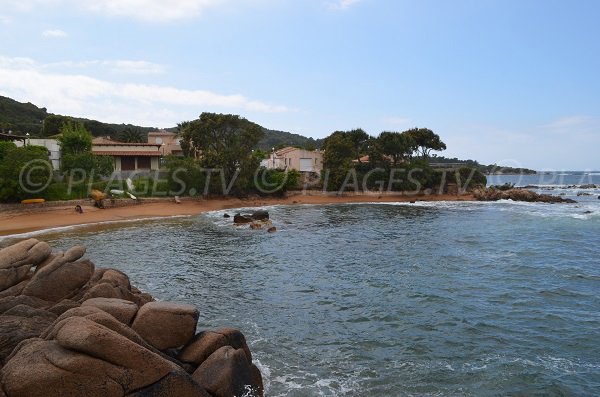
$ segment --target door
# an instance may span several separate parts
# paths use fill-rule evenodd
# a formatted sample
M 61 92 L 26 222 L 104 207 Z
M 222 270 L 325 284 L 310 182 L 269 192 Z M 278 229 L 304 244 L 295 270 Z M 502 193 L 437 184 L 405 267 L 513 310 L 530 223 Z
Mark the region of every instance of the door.
M 138 157 L 137 163 L 138 169 L 150 169 L 151 167 L 151 158 L 149 157 L 140 157 L 142 156 Z
M 304 172 L 312 172 L 314 168 L 313 167 L 313 162 L 311 158 L 301 158 L 300 161 L 300 167 L 299 171 Z
M 136 169 L 135 159 L 137 159 L 133 156 L 122 156 L 121 159 L 121 170 L 124 171 L 132 171 Z

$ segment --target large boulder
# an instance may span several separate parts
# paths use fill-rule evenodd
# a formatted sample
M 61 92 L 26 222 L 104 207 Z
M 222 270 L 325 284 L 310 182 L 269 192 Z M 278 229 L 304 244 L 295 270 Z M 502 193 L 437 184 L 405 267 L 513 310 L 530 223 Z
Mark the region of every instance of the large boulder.
M 229 345 L 227 338 L 222 334 L 211 331 L 203 331 L 196 335 L 180 352 L 177 358 L 181 361 L 193 364 L 197 366 L 201 365 L 210 355 L 220 348 Z
M 122 396 L 155 384 L 173 371 L 188 375 L 178 365 L 136 342 L 142 339 L 107 313 L 95 313 L 92 309 L 84 318 L 71 313 L 56 321 L 44 335 L 44 339 L 30 339 L 17 347 L 0 373 L 0 380 L 7 396 Z M 86 312 L 75 308 L 82 314 Z
M 19 267 L 23 265 L 30 265 L 35 266 L 41 263 L 50 255 L 52 250 L 48 244 L 44 242 L 40 242 L 35 239 L 28 239 L 20 242 L 6 248 L 0 250 L 0 269 L 5 269 L 13 267 Z
M 132 325 L 133 329 L 149 343 L 158 349 L 163 350 L 180 347 L 184 345 L 194 336 L 197 324 L 199 313 L 195 307 L 191 305 L 168 302 L 150 302 L 141 307 L 136 316 Z
M 211 397 L 200 385 L 187 374 L 180 371 L 173 371 L 154 384 L 130 394 L 126 395 L 129 397 Z
M 24 304 L 19 304 L 4 312 L 0 317 L 0 362 L 4 361 L 18 344 L 23 341 L 28 339 L 37 337 L 56 319 L 56 315 L 39 308 L 30 307 Z
M 257 369 L 253 369 L 253 366 L 248 359 L 245 352 L 241 349 L 236 349 L 230 346 L 225 346 L 217 350 L 207 359 L 203 362 L 193 374 L 192 377 L 210 393 L 216 397 L 230 397 L 246 395 L 249 396 L 263 396 L 263 390 L 262 379 L 256 378 Z
M 222 347 L 226 346 L 230 346 L 236 349 L 242 349 L 246 355 L 249 362 L 252 362 L 252 356 L 244 336 L 239 330 L 231 328 L 224 328 L 214 331 L 203 331 L 198 334 L 181 350 L 177 358 L 181 361 L 193 364 L 197 366 L 201 365 L 209 356 Z
M 12 267 L 3 269 L 0 269 L 0 291 L 3 291 L 18 284 L 22 281 L 28 278 L 29 272 L 32 266 L 31 264 L 27 264 L 16 267 Z
M 69 260 L 74 257 L 67 253 L 63 256 L 59 256 L 53 261 L 38 272 L 37 271 L 22 292 L 23 294 L 54 302 L 58 302 L 75 294 L 89 281 L 94 271 L 94 264 L 88 260 L 82 260 L 73 262 Z
M 126 300 L 114 298 L 93 298 L 83 302 L 80 306 L 91 306 L 96 307 L 110 314 L 118 320 L 125 324 L 130 325 L 138 310 L 138 306 L 133 302 Z

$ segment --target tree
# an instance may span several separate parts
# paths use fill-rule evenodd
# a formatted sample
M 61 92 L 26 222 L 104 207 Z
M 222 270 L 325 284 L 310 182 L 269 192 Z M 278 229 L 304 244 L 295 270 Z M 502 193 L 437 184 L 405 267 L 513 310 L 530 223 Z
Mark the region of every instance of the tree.
M 208 113 L 201 114 L 199 119 L 187 123 L 182 126 L 183 136 L 183 141 L 187 143 L 187 152 L 188 156 L 200 153 L 200 163 L 205 167 L 218 170 L 223 172 L 224 178 L 227 183 L 234 182 L 234 188 L 239 194 L 247 189 L 248 183 L 252 178 L 254 171 L 258 168 L 259 160 L 253 154 L 252 149 L 258 144 L 264 133 L 262 127 L 237 115 Z
M 91 153 L 92 141 L 92 136 L 85 128 L 82 123 L 74 122 L 67 122 L 63 127 L 58 141 L 61 148 L 61 171 L 64 173 L 72 173 L 76 171 L 82 171 L 86 173 L 86 176 L 107 176 L 111 174 L 113 170 L 113 165 L 112 158 L 108 156 L 96 156 Z
M 47 137 L 56 135 L 60 134 L 62 129 L 64 125 L 73 121 L 70 117 L 58 115 L 48 115 L 44 120 L 42 128 L 42 134 Z
M 363 130 L 359 128 L 346 132 L 346 133 L 352 142 L 354 149 L 354 159 L 357 159 L 360 164 L 360 158 L 364 151 L 366 147 L 366 143 L 370 140 L 370 136 Z
M 446 149 L 445 143 L 440 139 L 439 135 L 435 134 L 432 130 L 425 128 L 415 128 L 410 130 L 405 131 L 405 133 L 411 136 L 416 145 L 417 149 L 416 149 L 423 159 L 427 159 L 429 156 L 429 154 L 432 150 L 437 151 L 442 151 Z
M 61 134 L 58 140 L 60 146 L 62 155 L 69 155 L 78 154 L 91 151 L 92 143 L 92 136 L 85 128 L 82 123 L 74 122 L 66 122 L 61 129 Z
M 45 147 L 37 146 L 25 146 L 27 147 L 12 148 L 4 153 L 4 157 L 0 162 L 0 201 L 18 201 L 23 199 L 43 196 L 43 193 L 52 179 L 52 167 L 48 159 L 48 151 Z
M 356 152 L 354 143 L 350 135 L 342 131 L 336 131 L 326 138 L 324 144 L 324 153 L 323 157 L 324 169 L 324 173 L 323 177 L 327 179 L 327 188 L 331 190 L 338 190 L 342 185 L 353 165 L 351 161 L 355 159 Z
M 8 152 L 12 150 L 17 148 L 17 147 L 13 142 L 7 141 L 0 141 L 0 162 L 4 159 Z
M 416 147 L 416 144 L 410 135 L 406 133 L 383 131 L 377 139 L 377 144 L 380 151 L 383 155 L 389 156 L 392 160 L 392 164 L 395 166 L 402 161 L 409 160 Z
M 128 143 L 132 143 L 145 142 L 146 140 L 143 135 L 142 131 L 138 128 L 132 127 L 127 127 L 117 135 L 118 140 L 122 142 Z

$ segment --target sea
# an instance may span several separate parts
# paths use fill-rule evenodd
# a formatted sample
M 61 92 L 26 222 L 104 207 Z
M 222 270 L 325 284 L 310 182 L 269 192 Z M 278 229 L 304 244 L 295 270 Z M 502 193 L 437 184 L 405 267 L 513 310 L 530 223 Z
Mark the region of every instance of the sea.
M 279 232 L 272 234 L 235 226 L 224 214 L 234 214 L 234 210 L 212 212 L 196 216 L 53 230 L 34 236 L 62 250 L 79 243 L 88 246 L 87 254 L 99 267 L 113 267 L 128 273 L 133 284 L 161 299 L 194 303 L 200 310 L 199 330 L 230 326 L 242 329 L 264 378 L 267 396 L 600 396 L 600 187 L 600 172 L 565 172 L 523 176 L 491 176 L 488 184 L 512 183 L 578 201 L 575 205 L 513 202 L 437 202 L 272 206 L 267 208 Z M 26 236 L 1 239 L 0 246 Z

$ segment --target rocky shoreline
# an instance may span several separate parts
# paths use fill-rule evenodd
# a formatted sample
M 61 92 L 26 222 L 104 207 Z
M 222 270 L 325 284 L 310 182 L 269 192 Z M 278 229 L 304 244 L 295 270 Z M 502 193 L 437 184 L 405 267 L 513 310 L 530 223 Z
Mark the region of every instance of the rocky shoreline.
M 492 188 L 475 189 L 472 193 L 474 198 L 479 201 L 489 201 L 508 200 L 528 202 L 557 203 L 576 203 L 576 201 L 571 199 L 565 198 L 558 196 L 543 194 L 539 194 L 527 189 L 514 188 L 506 190 L 497 189 L 492 187 Z
M 252 356 L 243 334 L 238 330 L 227 328 L 196 333 L 199 311 L 192 305 L 169 302 L 159 302 L 131 285 L 128 276 L 118 270 L 98 268 L 89 260 L 84 258 L 85 246 L 76 246 L 65 252 L 53 252 L 49 245 L 33 238 L 0 250 L 0 397 L 105 396 L 241 397 L 264 396 L 261 372 L 252 362 Z

